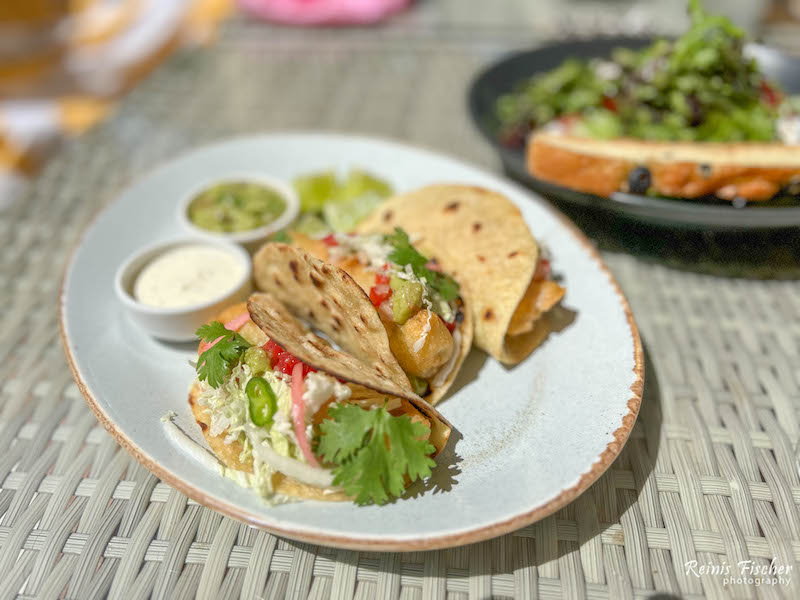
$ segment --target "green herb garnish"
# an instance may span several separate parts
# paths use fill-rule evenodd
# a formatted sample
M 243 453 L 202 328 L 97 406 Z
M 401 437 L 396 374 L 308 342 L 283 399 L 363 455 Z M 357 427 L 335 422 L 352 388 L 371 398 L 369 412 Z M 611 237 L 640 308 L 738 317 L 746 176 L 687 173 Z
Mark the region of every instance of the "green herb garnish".
M 409 237 L 403 229 L 396 227 L 394 232 L 385 239 L 393 248 L 388 257 L 393 262 L 401 266 L 410 265 L 413 272 L 418 279 L 424 279 L 428 286 L 435 291 L 447 302 L 454 300 L 459 296 L 459 286 L 457 282 L 447 275 L 432 270 L 426 267 L 429 260 L 421 254 L 411 245 Z
M 282 229 L 272 234 L 268 239 L 272 242 L 291 243 L 291 238 L 287 232 L 287 231 Z
M 353 496 L 358 504 L 384 504 L 392 496 L 400 496 L 405 488 L 405 475 L 412 481 L 429 476 L 435 463 L 429 456 L 436 450 L 424 437 L 429 430 L 422 423 L 413 421 L 406 415 L 394 417 L 384 407 L 368 410 L 353 404 L 332 405 L 328 410 L 329 417 L 320 424 L 321 435 L 317 451 L 325 461 L 337 465 L 334 469 L 334 485 L 342 486 L 347 494 Z
M 219 321 L 215 321 L 202 326 L 197 330 L 196 335 L 205 342 L 210 343 L 217 342 L 200 355 L 196 368 L 199 381 L 205 380 L 214 388 L 218 388 L 230 374 L 232 369 L 239 361 L 243 353 L 250 345 L 241 335 L 224 327 Z

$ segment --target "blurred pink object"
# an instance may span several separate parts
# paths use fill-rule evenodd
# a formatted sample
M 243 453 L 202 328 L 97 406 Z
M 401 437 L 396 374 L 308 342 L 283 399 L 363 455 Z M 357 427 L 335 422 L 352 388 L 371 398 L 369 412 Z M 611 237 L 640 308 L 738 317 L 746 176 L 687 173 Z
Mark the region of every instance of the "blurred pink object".
M 411 0 L 239 0 L 240 6 L 245 10 L 259 17 L 272 21 L 283 23 L 301 25 L 336 24 L 364 24 L 377 22 L 407 7 Z

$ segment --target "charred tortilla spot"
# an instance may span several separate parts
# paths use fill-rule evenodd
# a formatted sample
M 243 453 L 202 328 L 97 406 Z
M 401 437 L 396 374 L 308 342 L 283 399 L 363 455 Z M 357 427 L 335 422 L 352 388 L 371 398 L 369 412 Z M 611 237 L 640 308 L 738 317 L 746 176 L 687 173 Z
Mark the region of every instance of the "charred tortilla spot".
M 491 308 L 490 308 L 485 311 L 483 316 L 485 321 L 486 320 L 491 320 L 494 318 L 494 314 Z
M 205 431 L 206 430 L 208 426 L 204 422 L 200 421 L 198 421 L 199 427 L 200 425 L 201 430 Z
M 192 395 L 190 395 L 188 399 L 188 403 L 193 406 L 194 405 L 194 401 Z
M 315 315 L 312 309 L 310 309 L 309 308 L 308 313 L 309 318 L 313 320 L 316 319 Z
M 477 255 L 477 260 L 481 262 L 485 262 L 486 260 L 486 258 L 482 255 Z
M 388 222 L 392 219 L 393 215 L 393 211 L 389 210 L 383 214 L 383 220 L 384 222 Z
M 273 279 L 276 285 L 278 286 L 282 286 L 282 283 L 280 279 L 277 274 L 273 274 Z
M 300 281 L 298 269 L 298 263 L 294 260 L 290 260 L 289 262 L 289 266 L 293 274 L 294 279 L 298 282 Z
M 459 201 L 454 201 L 447 204 L 444 209 L 444 212 L 454 212 L 458 209 L 459 205 Z
M 479 222 L 474 222 L 472 225 L 472 230 L 474 233 L 478 233 L 481 229 L 482 228 L 482 224 Z
M 332 297 L 332 300 L 335 305 L 341 309 L 343 308 L 342 304 L 338 301 L 336 297 Z
M 321 268 L 322 273 L 327 275 L 331 272 L 330 268 L 327 264 L 323 264 Z
M 359 314 L 359 316 L 361 320 L 365 325 L 369 323 L 368 322 L 366 318 L 363 314 Z
M 331 310 L 329 308 L 329 306 L 325 298 L 322 298 L 320 302 L 321 306 L 327 310 Z
M 310 273 L 310 278 L 312 282 L 315 287 L 320 288 L 323 286 L 323 281 L 317 277 L 312 273 L 311 275 Z
M 513 258 L 519 254 L 520 253 L 516 250 L 514 251 L 513 251 L 508 254 L 508 258 Z
M 338 330 L 341 326 L 342 324 L 341 320 L 338 316 L 334 315 L 333 314 L 332 318 L 334 322 L 334 329 Z

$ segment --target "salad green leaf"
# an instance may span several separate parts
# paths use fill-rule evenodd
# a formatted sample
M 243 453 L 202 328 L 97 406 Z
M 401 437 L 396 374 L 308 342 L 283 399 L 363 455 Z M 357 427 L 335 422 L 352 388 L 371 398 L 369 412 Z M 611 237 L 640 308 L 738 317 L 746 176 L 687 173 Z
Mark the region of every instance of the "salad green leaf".
M 196 334 L 203 342 L 215 344 L 200 354 L 196 369 L 199 381 L 206 380 L 211 387 L 218 388 L 230 374 L 232 369 L 239 361 L 243 353 L 250 345 L 241 335 L 228 329 L 218 321 L 214 321 L 202 326 L 197 330 Z
M 411 481 L 429 476 L 435 463 L 429 456 L 435 451 L 434 446 L 424 438 L 429 430 L 421 423 L 413 421 L 406 415 L 394 417 L 383 406 L 371 411 L 353 404 L 342 403 L 329 408 L 329 417 L 320 424 L 321 434 L 317 451 L 325 461 L 336 465 L 333 471 L 335 485 L 342 486 L 347 494 L 353 496 L 358 504 L 378 503 L 383 504 L 391 497 L 401 495 L 405 489 L 404 482 L 406 474 Z
M 778 138 L 776 123 L 779 113 L 789 106 L 776 86 L 761 74 L 755 61 L 745 53 L 746 34 L 725 17 L 706 13 L 699 0 L 689 0 L 688 7 L 691 25 L 683 35 L 674 41 L 660 39 L 644 49 L 616 48 L 610 60 L 567 60 L 556 68 L 521 82 L 514 91 L 499 98 L 495 108 L 500 125 L 500 138 L 507 146 L 523 145 L 528 132 L 558 120 L 575 134 L 600 139 L 623 137 L 670 141 L 771 141 Z

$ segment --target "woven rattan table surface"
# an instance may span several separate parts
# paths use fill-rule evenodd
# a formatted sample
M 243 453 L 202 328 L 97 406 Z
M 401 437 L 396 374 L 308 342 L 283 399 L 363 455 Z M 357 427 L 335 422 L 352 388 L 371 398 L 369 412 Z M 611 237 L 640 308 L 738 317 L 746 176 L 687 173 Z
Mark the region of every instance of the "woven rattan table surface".
M 144 170 L 179 152 L 219 137 L 278 129 L 329 129 L 389 136 L 439 149 L 497 170 L 495 156 L 468 121 L 464 98 L 467 84 L 480 67 L 504 51 L 571 30 L 621 30 L 643 19 L 635 10 L 622 20 L 597 6 L 562 14 L 546 3 L 509 3 L 502 14 L 483 2 L 427 2 L 388 28 L 310 32 L 233 22 L 213 50 L 176 56 L 136 89 L 111 120 L 63 150 L 40 176 L 29 197 L 0 216 L 0 598 L 227 598 L 232 597 L 401 598 L 642 598 L 660 592 L 688 598 L 799 597 L 794 578 L 800 553 L 800 482 L 795 461 L 800 387 L 800 250 L 796 231 L 728 237 L 660 231 L 609 219 L 572 214 L 595 240 L 630 300 L 647 349 L 647 382 L 641 415 L 629 442 L 608 473 L 578 500 L 547 519 L 497 540 L 439 552 L 387 554 L 342 551 L 285 541 L 218 515 L 172 490 L 131 459 L 96 422 L 70 378 L 58 338 L 56 306 L 60 274 L 69 251 L 95 211 Z M 740 577 L 740 560 L 783 569 L 784 581 L 728 582 L 724 573 Z

